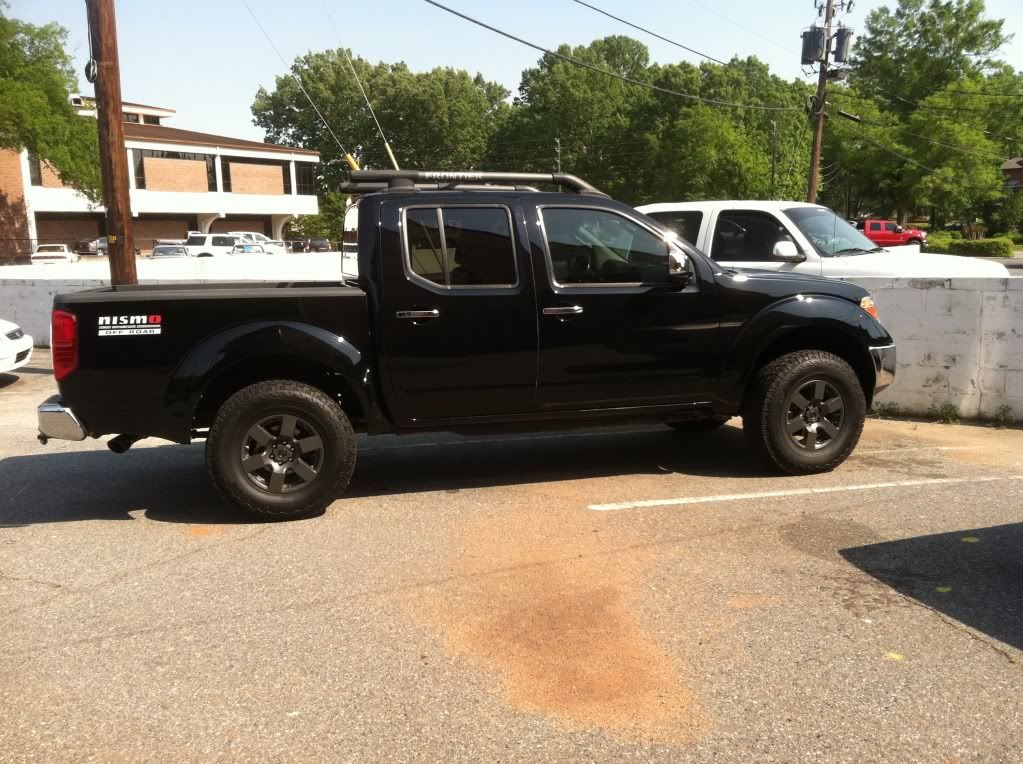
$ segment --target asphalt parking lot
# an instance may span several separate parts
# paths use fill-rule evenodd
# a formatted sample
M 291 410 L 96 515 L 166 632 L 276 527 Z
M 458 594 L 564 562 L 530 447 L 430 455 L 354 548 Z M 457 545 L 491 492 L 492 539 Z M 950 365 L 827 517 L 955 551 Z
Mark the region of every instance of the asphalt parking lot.
M 55 388 L 43 351 L 23 374 L 0 377 L 0 761 L 482 761 L 1017 762 L 1023 759 L 1023 431 L 872 420 L 853 459 L 832 474 L 810 478 L 773 477 L 751 463 L 736 422 L 713 435 L 683 436 L 664 428 L 622 428 L 488 438 L 441 436 L 365 439 L 351 490 L 321 517 L 278 525 L 252 522 L 221 507 L 206 477 L 201 449 L 146 441 L 119 457 L 99 442 L 38 444 L 34 407 Z

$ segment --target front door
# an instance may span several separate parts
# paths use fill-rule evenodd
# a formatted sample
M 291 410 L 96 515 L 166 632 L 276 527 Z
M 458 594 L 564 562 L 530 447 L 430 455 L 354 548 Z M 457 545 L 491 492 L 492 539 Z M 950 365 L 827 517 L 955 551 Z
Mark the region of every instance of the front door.
M 802 262 L 795 263 L 777 259 L 773 254 L 774 246 L 780 241 L 790 241 L 799 248 L 799 244 L 781 221 L 771 213 L 755 210 L 732 209 L 720 211 L 717 215 L 709 244 L 709 254 L 716 261 L 730 268 L 752 268 L 787 272 L 791 271 L 821 275 L 821 263 L 815 252 L 802 252 L 807 259 Z
M 542 410 L 599 409 L 645 406 L 689 404 L 707 400 L 714 393 L 712 380 L 716 374 L 718 321 L 714 282 L 708 265 L 693 258 L 690 263 L 696 279 L 682 290 L 668 280 L 668 245 L 660 232 L 626 212 L 582 206 L 551 206 L 542 208 L 537 233 L 546 260 L 547 276 L 537 273 L 541 351 L 537 398 Z
M 383 223 L 387 238 L 402 254 L 387 252 L 382 259 L 381 339 L 388 362 L 389 403 L 403 426 L 427 426 L 445 421 L 525 413 L 534 409 L 537 359 L 536 305 L 528 256 L 524 255 L 522 229 L 513 222 L 512 204 L 458 204 L 441 202 L 403 207 L 383 205 Z

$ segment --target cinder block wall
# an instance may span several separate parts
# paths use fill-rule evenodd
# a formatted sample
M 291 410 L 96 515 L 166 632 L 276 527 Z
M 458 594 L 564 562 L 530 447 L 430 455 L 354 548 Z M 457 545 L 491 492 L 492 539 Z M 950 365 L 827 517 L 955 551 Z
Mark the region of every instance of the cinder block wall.
M 878 305 L 881 320 L 897 342 L 898 368 L 896 382 L 878 396 L 878 402 L 894 403 L 905 411 L 923 414 L 934 405 L 953 404 L 967 417 L 994 415 L 1001 405 L 1009 405 L 1017 417 L 1023 418 L 1023 279 L 856 279 L 857 283 L 871 291 Z

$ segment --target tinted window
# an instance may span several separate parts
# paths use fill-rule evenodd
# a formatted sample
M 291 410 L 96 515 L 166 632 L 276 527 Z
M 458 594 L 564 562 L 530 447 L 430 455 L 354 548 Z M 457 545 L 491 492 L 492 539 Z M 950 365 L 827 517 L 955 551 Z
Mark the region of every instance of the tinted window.
M 186 245 L 191 246 L 200 246 L 204 245 L 206 241 L 206 237 L 202 235 L 195 235 L 189 237 L 186 241 Z
M 667 243 L 638 224 L 620 215 L 602 210 L 567 208 L 548 208 L 541 212 L 555 281 L 561 285 L 584 284 L 659 283 L 668 282 Z
M 506 208 L 450 208 L 411 209 L 406 212 L 408 265 L 412 273 L 435 284 L 454 288 L 470 286 L 512 286 L 517 283 L 509 216 Z
M 41 169 L 41 163 L 39 157 L 33 154 L 28 154 L 28 160 L 30 175 L 30 184 L 34 186 L 42 186 Z
M 295 167 L 296 175 L 297 193 L 303 195 L 312 195 L 316 193 L 315 182 L 314 165 L 307 162 L 296 162 Z
M 869 230 L 873 232 L 877 232 L 881 231 L 881 224 L 876 222 L 872 222 L 871 224 L 870 222 L 870 228 Z
M 212 246 L 235 246 L 236 242 L 235 237 L 227 236 L 212 236 Z
M 719 214 L 715 228 L 711 250 L 711 257 L 718 261 L 731 262 L 774 261 L 773 250 L 777 241 L 793 241 L 784 228 L 771 214 L 753 211 L 729 211 Z
M 885 226 L 885 230 L 889 232 L 896 232 L 898 226 L 894 223 L 886 223 Z
M 704 213 L 697 211 L 663 211 L 661 212 L 651 212 L 646 214 L 677 234 L 683 239 L 691 244 L 696 245 Z

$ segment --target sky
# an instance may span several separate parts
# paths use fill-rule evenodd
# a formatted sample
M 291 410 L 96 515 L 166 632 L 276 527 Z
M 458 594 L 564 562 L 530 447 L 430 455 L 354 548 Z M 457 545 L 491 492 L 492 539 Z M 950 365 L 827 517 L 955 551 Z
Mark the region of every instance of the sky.
M 246 9 L 246 1 L 288 64 L 304 52 L 340 47 L 328 18 L 328 10 L 344 45 L 369 61 L 404 61 L 415 71 L 447 66 L 480 73 L 516 92 L 523 69 L 533 66 L 541 54 L 417 0 L 288 0 L 118 0 L 117 17 L 123 100 L 177 109 L 177 115 L 166 122 L 169 126 L 261 141 L 263 132 L 252 124 L 251 105 L 258 87 L 274 88 L 275 77 L 288 70 Z M 644 0 L 588 0 L 593 5 L 720 60 L 755 54 L 786 80 L 805 77 L 799 63 L 800 31 L 818 18 L 810 0 Z M 664 63 L 702 60 L 697 56 L 625 26 L 570 0 L 516 0 L 512 2 L 482 2 L 478 0 L 443 0 L 446 5 L 550 49 L 562 43 L 578 45 L 612 34 L 632 35 L 649 46 L 652 60 Z M 69 47 L 74 55 L 83 92 L 91 94 L 82 72 L 89 51 L 84 0 L 11 0 L 9 15 L 34 23 L 58 22 L 69 30 Z M 1015 35 L 1002 56 L 1017 69 L 1023 70 L 1023 4 L 1018 0 L 987 0 L 988 16 L 1006 19 L 1005 31 Z M 837 17 L 858 32 L 872 8 L 896 1 L 857 0 L 852 11 Z

